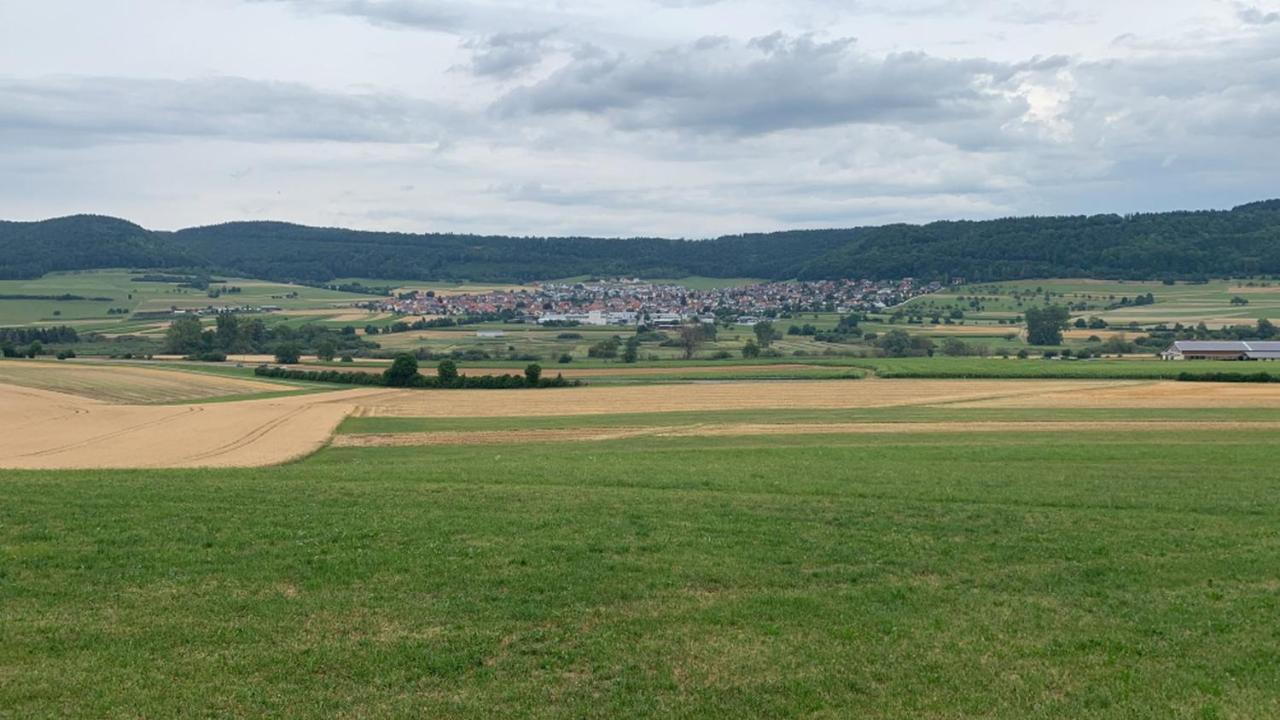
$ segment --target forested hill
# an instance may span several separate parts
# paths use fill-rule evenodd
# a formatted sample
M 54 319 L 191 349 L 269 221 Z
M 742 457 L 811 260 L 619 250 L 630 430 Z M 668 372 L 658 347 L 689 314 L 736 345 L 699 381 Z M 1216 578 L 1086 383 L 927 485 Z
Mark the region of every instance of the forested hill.
M 1280 274 L 1280 199 L 1219 211 L 1059 217 L 1034 217 L 728 236 L 710 240 L 551 238 L 369 232 L 268 222 L 241 222 L 169 232 L 150 231 L 116 218 L 84 215 L 29 223 L 0 222 L 0 278 L 34 277 L 50 271 L 118 267 L 183 267 L 282 280 L 320 282 L 339 277 L 497 281 L 522 281 L 580 275 L 670 277 L 691 275 L 768 278 L 893 277 L 960 277 L 979 281 L 1045 277 L 1152 278 Z

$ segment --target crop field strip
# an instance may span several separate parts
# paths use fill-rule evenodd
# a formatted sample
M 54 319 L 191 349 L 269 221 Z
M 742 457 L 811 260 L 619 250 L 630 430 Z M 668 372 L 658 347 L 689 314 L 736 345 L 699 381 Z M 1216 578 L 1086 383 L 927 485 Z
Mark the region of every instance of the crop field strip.
M 452 431 L 369 434 L 339 434 L 331 443 L 331 447 L 364 447 L 490 445 L 537 443 L 594 442 L 644 438 L 733 437 L 794 435 L 823 435 L 960 434 L 971 435 L 987 433 L 1014 434 L 1058 433 L 1156 433 L 1206 431 L 1233 432 L 1280 431 L 1280 421 L 1221 421 L 1203 422 L 1170 420 L 1150 422 L 1132 421 L 1099 421 L 1081 422 L 1057 420 L 1034 422 L 976 422 L 972 421 L 876 423 L 783 423 L 777 424 L 755 423 L 677 425 L 660 426 L 498 431 Z
M 170 370 L 127 366 L 92 365 L 80 363 L 20 362 L 11 360 L 0 362 L 0 383 L 65 393 L 108 402 L 139 404 L 161 404 L 204 400 L 227 396 L 250 396 L 260 393 L 277 393 L 287 388 L 281 385 L 244 378 L 193 375 Z

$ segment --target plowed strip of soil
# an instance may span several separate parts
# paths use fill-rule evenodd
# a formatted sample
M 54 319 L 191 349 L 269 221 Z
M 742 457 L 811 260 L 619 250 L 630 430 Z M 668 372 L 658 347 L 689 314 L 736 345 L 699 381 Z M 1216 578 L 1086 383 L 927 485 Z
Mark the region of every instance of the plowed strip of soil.
M 1163 422 L 1117 421 L 1091 422 L 1066 421 L 1059 422 L 940 422 L 793 424 L 727 424 L 636 428 L 519 430 L 501 431 L 339 435 L 332 442 L 333 447 L 373 447 L 463 445 L 606 441 L 642 437 L 720 437 L 774 435 L 812 435 L 939 433 L 1006 433 L 1081 432 L 1086 431 L 1123 433 L 1127 432 L 1233 430 L 1280 430 L 1280 422 Z

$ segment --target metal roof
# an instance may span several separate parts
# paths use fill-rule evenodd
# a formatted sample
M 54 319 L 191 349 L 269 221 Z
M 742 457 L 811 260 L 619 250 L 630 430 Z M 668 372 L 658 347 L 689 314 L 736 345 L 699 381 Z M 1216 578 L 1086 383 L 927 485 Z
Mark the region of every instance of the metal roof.
M 1229 352 L 1252 353 L 1280 353 L 1280 341 L 1175 341 L 1172 348 L 1182 352 Z

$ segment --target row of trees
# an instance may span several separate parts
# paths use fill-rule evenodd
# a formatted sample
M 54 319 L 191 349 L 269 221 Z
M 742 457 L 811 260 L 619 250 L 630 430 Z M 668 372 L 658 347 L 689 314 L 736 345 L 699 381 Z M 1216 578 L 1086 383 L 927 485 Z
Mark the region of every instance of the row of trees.
M 421 375 L 416 357 L 406 353 L 397 356 L 391 365 L 382 374 L 356 371 L 323 370 L 313 371 L 265 366 L 260 366 L 254 371 L 257 376 L 319 382 L 409 388 L 457 389 L 501 389 L 567 387 L 581 385 L 581 381 L 568 381 L 559 374 L 553 378 L 545 378 L 540 364 L 529 364 L 522 375 L 492 375 L 470 376 L 462 374 L 453 360 L 445 360 L 439 363 L 435 377 Z
M 219 314 L 213 329 L 206 329 L 200 319 L 193 315 L 185 315 L 174 320 L 166 331 L 164 351 L 168 353 L 211 359 L 232 354 L 267 353 L 274 354 L 279 362 L 296 362 L 303 353 L 313 353 L 323 360 L 331 360 L 340 353 L 348 353 L 377 346 L 361 339 L 352 332 L 335 331 L 312 322 L 295 328 L 283 323 L 266 324 L 259 318 L 245 318 L 232 314 Z

